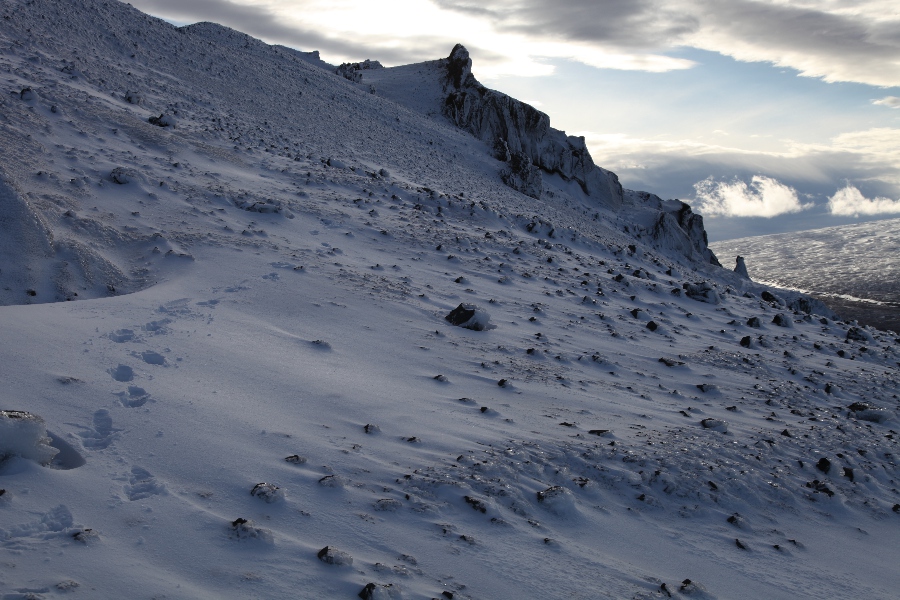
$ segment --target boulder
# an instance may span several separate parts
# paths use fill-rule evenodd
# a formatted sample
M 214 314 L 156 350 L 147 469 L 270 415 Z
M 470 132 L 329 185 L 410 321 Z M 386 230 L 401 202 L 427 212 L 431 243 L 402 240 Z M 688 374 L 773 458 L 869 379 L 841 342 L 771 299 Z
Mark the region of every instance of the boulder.
M 488 313 L 473 304 L 466 303 L 462 303 L 445 316 L 445 320 L 456 326 L 476 331 L 481 331 L 496 328 L 490 322 L 490 317 Z

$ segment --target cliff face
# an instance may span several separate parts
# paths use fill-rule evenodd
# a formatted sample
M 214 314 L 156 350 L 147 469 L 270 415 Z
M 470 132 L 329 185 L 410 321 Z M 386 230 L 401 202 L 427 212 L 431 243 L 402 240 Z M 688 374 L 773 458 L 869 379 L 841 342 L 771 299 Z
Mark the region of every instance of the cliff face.
M 542 171 L 560 175 L 563 179 L 577 182 L 587 194 L 611 209 L 618 209 L 623 203 L 623 190 L 615 174 L 594 165 L 583 137 L 567 136 L 564 132 L 551 128 L 548 115 L 529 105 L 480 84 L 471 73 L 471 60 L 466 49 L 458 43 L 447 59 L 446 96 L 443 107 L 444 114 L 458 126 L 493 146 L 497 158 L 511 164 L 505 171 L 504 181 L 516 189 L 536 198 L 540 197 L 540 179 Z M 527 161 L 520 160 L 523 154 Z

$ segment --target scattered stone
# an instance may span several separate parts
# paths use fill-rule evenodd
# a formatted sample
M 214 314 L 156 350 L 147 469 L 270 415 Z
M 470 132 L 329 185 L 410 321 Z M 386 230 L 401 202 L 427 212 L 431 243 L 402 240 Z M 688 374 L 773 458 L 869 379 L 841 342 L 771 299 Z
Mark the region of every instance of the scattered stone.
M 297 464 L 304 464 L 307 462 L 307 458 L 300 456 L 295 454 L 287 457 L 285 457 L 285 461 L 290 463 Z
M 318 480 L 319 485 L 330 488 L 338 488 L 343 487 L 344 484 L 343 479 L 338 476 L 334 475 L 327 475 Z
M 826 494 L 829 497 L 833 497 L 835 493 L 822 482 L 818 480 L 814 480 L 811 482 L 807 482 L 806 487 L 812 489 L 817 492 Z
M 255 485 L 250 492 L 252 496 L 265 500 L 266 503 L 272 503 L 284 499 L 285 494 L 283 489 L 271 484 L 263 482 Z
M 374 504 L 374 509 L 377 511 L 390 512 L 394 512 L 402 507 L 402 503 L 398 500 L 394 499 L 379 499 Z
M 793 326 L 793 321 L 786 315 L 782 313 L 777 313 L 771 322 L 777 326 L 789 328 Z
M 373 583 L 369 583 L 358 593 L 358 597 L 364 600 L 402 600 L 402 595 L 400 589 L 393 584 L 382 585 Z
M 863 329 L 859 327 L 851 327 L 848 331 L 846 337 L 846 341 L 872 342 L 874 341 L 871 336 Z
M 433 379 L 440 382 L 445 383 L 449 381 L 449 379 L 445 376 L 441 374 L 437 374 L 439 375 L 434 376 Z
M 651 320 L 646 324 L 646 328 L 650 330 L 651 332 L 655 332 L 658 328 L 659 327 L 655 322 Z
M 379 433 L 381 430 L 379 426 L 377 425 L 370 424 L 366 424 L 364 427 L 364 432 L 367 434 L 372 434 Z
M 487 507 L 485 503 L 478 499 L 467 495 L 468 496 L 464 496 L 464 501 L 471 506 L 475 510 L 482 513 L 487 513 Z
M 88 544 L 95 540 L 99 539 L 99 534 L 91 528 L 84 528 L 73 533 L 72 538 L 76 541 L 86 544 Z
M 697 384 L 696 387 L 703 392 L 708 393 L 718 391 L 718 387 L 716 385 L 703 383 L 704 384 Z
M 112 182 L 120 185 L 124 185 L 130 183 L 134 175 L 127 169 L 123 167 L 117 167 L 112 170 L 110 174 L 110 178 Z
M 657 361 L 664 364 L 668 367 L 672 367 L 681 366 L 685 364 L 684 362 L 668 358 L 662 357 Z
M 740 345 L 745 348 L 750 348 L 752 343 L 752 338 L 749 336 L 744 336 L 740 341 Z
M 762 300 L 771 304 L 782 304 L 782 301 L 776 296 L 768 291 L 763 291 L 761 295 Z
M 738 539 L 736 537 L 735 542 L 736 546 L 740 549 L 744 550 L 748 550 L 748 547 Z
M 589 434 L 599 436 L 603 436 L 610 432 L 610 430 L 606 429 L 593 429 L 588 431 Z
M 760 328 L 762 324 L 760 318 L 758 317 L 751 317 L 751 318 L 747 320 L 746 325 L 749 327 L 756 328 Z
M 701 420 L 701 424 L 704 428 L 723 433 L 727 433 L 728 428 L 728 424 L 724 421 L 719 419 L 709 418 Z
M 330 546 L 326 546 L 317 553 L 317 557 L 324 563 L 334 565 L 353 565 L 353 559 L 350 554 L 347 553 Z
M 867 402 L 855 402 L 848 407 L 856 418 L 865 421 L 879 423 L 883 423 L 890 419 L 892 413 L 885 409 L 877 407 Z
M 503 388 L 508 387 L 510 385 L 507 379 L 500 379 L 498 382 L 498 386 Z
M 255 526 L 252 521 L 242 518 L 238 518 L 231 523 L 231 533 L 230 537 L 234 539 L 258 539 L 262 541 L 271 542 L 273 538 L 271 532 L 265 529 L 261 528 Z
M 176 120 L 174 116 L 164 113 L 159 116 L 151 116 L 148 120 L 149 123 L 160 127 L 174 127 Z
M 831 468 L 831 462 L 827 458 L 823 457 L 818 460 L 816 464 L 816 468 L 823 473 L 828 474 Z

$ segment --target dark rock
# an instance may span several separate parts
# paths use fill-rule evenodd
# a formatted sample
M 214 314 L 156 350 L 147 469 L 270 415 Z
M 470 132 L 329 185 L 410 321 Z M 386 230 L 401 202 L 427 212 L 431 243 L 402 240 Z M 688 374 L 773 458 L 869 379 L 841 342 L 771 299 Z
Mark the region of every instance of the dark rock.
M 482 513 L 487 513 L 487 507 L 484 502 L 476 498 L 466 495 L 468 496 L 464 496 L 464 501 L 471 506 L 475 510 Z
M 445 320 L 456 326 L 476 331 L 481 331 L 494 328 L 490 323 L 490 318 L 488 314 L 473 304 L 465 303 L 461 303 L 454 309 L 450 313 L 445 316 Z
M 657 361 L 664 364 L 668 367 L 672 367 L 681 366 L 685 364 L 684 362 L 668 358 L 662 357 Z
M 588 431 L 588 433 L 593 435 L 602 436 L 608 433 L 609 433 L 610 430 L 606 429 L 593 429 Z
M 818 460 L 816 464 L 816 468 L 822 472 L 828 474 L 831 468 L 831 462 L 827 458 L 823 457 Z
M 364 427 L 364 432 L 367 434 L 372 434 L 380 432 L 380 427 L 376 425 L 370 424 L 366 424 Z
M 290 463 L 297 464 L 303 464 L 307 462 L 306 458 L 295 454 L 285 458 L 285 461 Z
M 780 313 L 775 315 L 772 322 L 774 324 L 781 327 L 792 327 L 793 323 L 791 319 L 784 314 Z
M 272 484 L 263 482 L 255 485 L 250 492 L 251 496 L 252 496 L 262 499 L 267 503 L 272 503 L 284 498 L 284 491 L 280 488 Z
M 738 539 L 736 537 L 735 542 L 736 546 L 740 549 L 744 550 L 748 550 L 748 547 Z
M 651 332 L 655 332 L 658 328 L 658 326 L 655 322 L 651 320 L 646 324 L 646 328 L 650 330 Z
M 749 327 L 756 328 L 760 328 L 761 326 L 761 321 L 759 317 L 751 317 L 751 318 L 747 320 L 746 325 Z
M 338 565 L 353 565 L 353 558 L 347 553 L 330 546 L 326 546 L 317 553 L 317 557 L 323 562 L 327 564 Z
M 764 301 L 773 304 L 781 304 L 780 299 L 770 292 L 766 290 L 762 292 L 761 297 Z
M 752 343 L 752 338 L 749 336 L 744 336 L 740 341 L 740 345 L 745 348 L 750 348 Z

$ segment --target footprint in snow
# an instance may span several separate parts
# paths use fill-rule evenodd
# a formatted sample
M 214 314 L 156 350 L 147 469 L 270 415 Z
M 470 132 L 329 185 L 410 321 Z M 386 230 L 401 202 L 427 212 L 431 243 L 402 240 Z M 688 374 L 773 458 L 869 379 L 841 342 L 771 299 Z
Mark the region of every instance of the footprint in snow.
M 144 351 L 139 354 L 140 358 L 147 364 L 162 366 L 166 366 L 166 358 L 161 354 L 157 352 L 153 351 Z
M 92 424 L 92 428 L 86 428 L 77 434 L 82 440 L 82 446 L 89 449 L 104 449 L 108 447 L 117 436 L 117 432 L 113 428 L 113 423 L 111 415 L 107 409 L 98 409 L 93 415 Z
M 120 392 L 116 394 L 123 406 L 130 408 L 135 408 L 140 407 L 147 403 L 151 398 L 150 394 L 145 389 L 138 386 L 129 386 L 127 392 Z
M 117 343 L 121 343 L 133 340 L 135 336 L 134 331 L 129 329 L 120 329 L 116 331 L 108 334 L 109 339 Z
M 133 467 L 131 471 L 131 475 L 129 479 L 129 485 L 125 486 L 124 490 L 129 500 L 132 501 L 142 500 L 157 495 L 166 495 L 168 492 L 165 485 L 158 482 L 154 476 L 148 471 L 140 467 Z
M 126 365 L 120 364 L 117 367 L 108 369 L 108 373 L 117 381 L 122 382 L 131 382 L 134 378 L 134 372 L 132 368 Z

